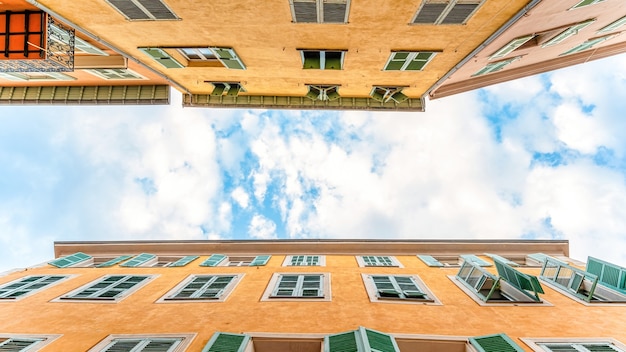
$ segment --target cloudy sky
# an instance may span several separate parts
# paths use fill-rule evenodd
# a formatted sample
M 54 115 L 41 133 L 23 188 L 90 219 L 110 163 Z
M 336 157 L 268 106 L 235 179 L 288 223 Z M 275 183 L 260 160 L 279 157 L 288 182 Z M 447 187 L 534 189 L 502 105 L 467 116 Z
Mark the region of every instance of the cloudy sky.
M 570 239 L 571 257 L 585 259 L 590 254 L 626 266 L 626 54 L 542 75 L 535 76 L 427 103 L 426 113 L 239 110 L 181 108 L 181 96 L 174 91 L 172 105 L 148 107 L 0 107 L 0 270 L 31 265 L 52 259 L 54 240 L 197 239 L 348 238 L 404 238 L 408 239 L 507 238 Z

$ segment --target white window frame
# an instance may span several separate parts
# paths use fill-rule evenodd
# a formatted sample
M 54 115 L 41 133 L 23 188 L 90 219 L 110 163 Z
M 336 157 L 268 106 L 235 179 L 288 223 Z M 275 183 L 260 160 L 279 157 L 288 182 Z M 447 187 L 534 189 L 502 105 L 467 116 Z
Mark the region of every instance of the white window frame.
M 600 44 L 612 39 L 622 33 L 616 33 L 614 34 L 610 34 L 599 37 L 589 39 L 582 43 L 564 52 L 559 56 L 563 56 L 583 52 L 595 47 Z
M 112 274 L 110 275 L 106 275 L 90 282 L 80 287 L 54 299 L 52 302 L 71 302 L 73 303 L 80 302 L 95 303 L 93 302 L 114 304 L 123 300 L 159 276 L 157 275 L 147 275 L 143 274 L 139 275 L 135 274 L 126 275 L 122 274 Z M 100 293 L 112 289 L 111 285 L 101 288 L 88 297 L 72 297 L 104 281 L 105 281 L 108 277 L 121 276 L 125 279 L 122 282 L 118 281 L 117 284 L 122 283 L 135 276 L 147 277 L 140 282 L 125 290 L 115 297 L 107 298 L 90 297 Z
M 283 272 L 281 273 L 274 273 L 267 287 L 262 296 L 261 301 L 272 301 L 276 302 L 291 301 L 296 301 L 300 302 L 305 301 L 316 302 L 331 301 L 330 273 L 310 272 L 299 272 L 295 273 Z M 278 287 L 278 285 L 282 276 L 316 276 L 316 275 L 321 277 L 321 290 L 323 297 L 292 296 L 276 296 L 274 295 Z M 300 278 L 298 282 L 300 284 Z
M 607 33 L 616 30 L 626 24 L 626 16 L 624 16 L 612 22 L 599 30 L 598 31 L 597 33 Z
M 29 291 L 25 294 L 18 296 L 14 298 L 4 297 L 0 297 L 0 302 L 13 301 L 17 301 L 25 298 L 29 296 L 37 293 L 43 290 L 48 289 L 62 282 L 67 280 L 75 275 L 29 275 L 14 280 L 6 283 L 0 284 L 0 288 L 13 285 L 18 283 L 28 278 L 40 276 L 43 278 L 34 281 L 29 284 L 34 284 L 45 280 L 45 278 L 52 277 L 61 277 L 61 279 L 44 286 Z M 19 291 L 24 289 L 17 288 L 12 291 Z
M 383 68 L 383 72 L 392 71 L 390 72 L 400 71 L 417 72 L 424 71 L 425 69 L 438 53 L 437 51 L 407 51 L 400 50 L 396 51 L 392 51 L 388 59 Z M 429 58 L 425 61 L 424 65 L 418 70 L 407 70 L 407 68 L 414 60 L 415 62 L 418 55 L 424 53 L 428 53 L 430 54 Z M 405 61 L 399 70 L 392 69 L 387 69 L 388 65 L 393 61 Z M 406 53 L 409 55 L 403 60 L 394 60 L 396 53 Z
M 371 302 L 376 303 L 407 304 L 441 305 L 442 305 L 438 298 L 433 293 L 425 284 L 417 274 L 368 274 L 362 273 L 361 275 L 368 295 Z M 399 298 L 381 297 L 378 292 L 378 289 L 373 280 L 373 276 L 407 277 L 409 277 L 422 293 L 426 293 L 426 298 L 424 299 Z
M 580 30 L 585 28 L 596 21 L 595 17 L 594 19 L 590 19 L 570 26 L 566 29 L 560 32 L 544 43 L 540 46 L 543 48 L 559 44 L 571 37 L 578 34 Z
M 491 60 L 504 57 L 514 51 L 518 49 L 531 40 L 538 36 L 534 34 L 523 36 L 513 39 L 489 57 L 488 59 Z
M 189 303 L 198 302 L 224 302 L 230 295 L 242 279 L 244 274 L 241 273 L 237 274 L 193 274 L 188 276 L 180 283 L 160 298 L 156 303 L 176 303 L 191 302 Z M 227 277 L 228 276 L 233 276 L 233 279 L 223 288 L 218 296 L 214 298 L 198 298 L 194 297 L 184 298 L 175 298 L 174 296 L 184 289 L 195 280 L 193 279 L 204 277 L 213 277 L 210 282 L 206 283 L 203 287 L 196 290 L 196 294 L 202 290 L 209 289 L 209 285 L 215 282 L 216 279 L 222 277 Z
M 489 63 L 472 75 L 472 77 L 480 76 L 493 73 L 498 72 L 502 70 L 509 65 L 516 61 L 520 60 L 523 56 L 516 56 L 514 57 Z
M 291 14 L 293 23 L 319 23 L 342 24 L 347 24 L 349 16 L 350 10 L 350 6 L 351 0 L 289 0 Z M 317 22 L 299 22 L 296 20 L 295 7 L 294 2 L 307 2 L 316 4 L 316 12 Z M 346 4 L 346 10 L 344 20 L 343 22 L 327 22 L 323 20 L 324 14 L 323 3 L 331 3 Z
M 623 343 L 613 338 L 592 338 L 584 337 L 580 338 L 576 337 L 570 337 L 566 338 L 519 338 L 534 351 L 539 352 L 550 352 L 550 350 L 541 346 L 552 344 L 565 345 L 569 344 L 573 345 L 596 344 L 603 344 L 612 345 L 616 352 L 626 352 L 626 344 Z M 581 352 L 586 352 L 589 350 L 582 348 L 576 348 Z
M 304 69 L 304 65 L 306 61 L 305 52 L 314 52 L 319 54 L 320 60 L 320 66 L 317 70 L 326 70 L 325 65 L 326 67 L 326 53 L 328 52 L 337 53 L 341 53 L 340 64 L 340 69 L 328 69 L 334 71 L 344 70 L 344 63 L 346 54 L 346 50 L 328 50 L 306 49 L 299 49 L 301 57 L 303 68 Z
M 360 267 L 398 267 L 402 268 L 403 267 L 401 263 L 399 262 L 395 256 L 385 255 L 359 255 L 361 256 L 356 256 L 357 261 Z M 375 261 L 378 263 L 380 262 L 378 258 L 379 257 L 387 257 L 391 260 L 391 265 L 367 265 L 366 261 L 365 261 L 364 257 L 375 257 Z
M 85 71 L 93 75 L 101 78 L 107 80 L 144 80 L 148 79 L 141 75 L 130 69 L 126 68 L 127 69 L 85 69 Z M 117 76 L 118 77 L 112 78 L 107 76 L 103 71 L 107 71 Z M 125 77 L 123 76 L 125 73 L 134 77 Z M 124 70 L 124 73 L 120 72 Z
M 150 18 L 146 19 L 136 19 L 130 18 L 124 13 L 118 9 L 118 7 L 112 4 L 107 0 L 105 0 L 112 8 L 123 16 L 130 21 L 149 21 L 154 20 L 158 21 L 162 21 L 181 20 L 176 14 L 163 0 L 158 1 L 163 4 L 163 6 L 169 10 L 175 18 L 169 19 L 159 19 L 154 16 L 150 11 L 143 6 L 136 0 L 127 0 L 132 3 L 136 6 Z
M 45 334 L 41 335 L 29 334 L 9 334 L 1 333 L 0 336 L 0 349 L 3 343 L 7 343 L 3 339 L 10 340 L 8 339 L 25 340 L 32 340 L 34 343 L 21 351 L 38 351 L 51 343 L 55 340 L 62 336 L 61 334 Z
M 606 0 L 594 0 L 587 4 L 583 5 L 580 5 L 583 3 L 588 0 L 580 0 L 577 4 L 570 8 L 569 10 L 573 10 L 579 8 L 584 8 L 584 7 L 592 5 L 605 1 Z
M 198 335 L 195 333 L 169 333 L 167 334 L 119 334 L 109 335 L 86 352 L 105 352 L 107 347 L 111 347 L 112 343 L 117 340 L 140 340 L 144 341 L 164 339 L 177 339 L 181 341 L 166 352 L 185 352 L 193 340 Z M 132 352 L 138 352 L 143 351 L 143 348 L 137 349 L 138 346 L 132 349 Z
M 215 61 L 215 62 L 219 61 L 217 55 L 208 47 L 179 47 L 181 48 L 176 48 L 177 52 L 181 54 L 183 57 L 189 61 L 196 62 L 211 61 Z M 198 58 L 193 58 L 189 57 L 185 50 L 194 51 Z M 205 50 L 210 51 L 212 56 L 207 56 L 200 51 Z
M 304 266 L 326 266 L 325 257 L 325 255 L 290 255 L 285 257 L 283 264 L 283 266 L 295 266 L 299 267 Z M 293 258 L 295 258 L 296 257 L 304 257 L 302 264 L 295 264 L 297 265 L 292 264 Z M 317 257 L 317 264 L 308 264 L 313 261 L 308 259 L 313 257 Z

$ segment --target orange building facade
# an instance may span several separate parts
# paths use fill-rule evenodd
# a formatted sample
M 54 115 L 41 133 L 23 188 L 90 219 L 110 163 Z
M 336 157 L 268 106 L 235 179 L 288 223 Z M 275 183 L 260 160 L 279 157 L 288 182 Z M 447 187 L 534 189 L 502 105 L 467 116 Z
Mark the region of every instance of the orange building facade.
M 0 277 L 0 351 L 95 351 L 326 352 L 412 352 L 603 351 L 626 351 L 626 269 L 592 257 L 585 263 L 568 258 L 568 241 L 438 241 L 279 240 L 273 241 L 193 241 L 55 242 L 55 260 L 28 268 L 13 270 Z

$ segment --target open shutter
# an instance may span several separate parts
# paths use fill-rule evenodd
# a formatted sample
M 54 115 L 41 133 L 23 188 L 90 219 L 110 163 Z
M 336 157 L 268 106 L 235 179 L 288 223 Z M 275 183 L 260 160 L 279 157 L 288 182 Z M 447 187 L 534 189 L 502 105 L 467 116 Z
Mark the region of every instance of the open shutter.
M 243 352 L 245 349 L 250 339 L 250 335 L 240 334 L 234 334 L 228 333 L 216 332 L 211 338 L 202 350 L 202 352 Z
M 396 343 L 394 338 L 390 335 L 380 332 L 362 327 L 359 328 L 361 336 L 367 344 L 368 348 L 366 348 L 366 351 L 387 352 L 399 352 L 399 349 Z
M 524 352 L 524 350 L 511 339 L 511 338 L 504 334 L 494 334 L 496 335 L 491 335 L 476 337 L 469 338 L 470 344 L 474 347 L 480 352 Z
M 77 252 L 68 256 L 51 261 L 49 264 L 57 267 L 62 268 L 68 267 L 87 260 L 92 258 L 92 256 L 86 254 L 81 252 Z
M 532 33 L 531 35 L 527 35 L 522 37 L 516 38 L 511 41 L 503 47 L 490 56 L 489 60 L 503 57 L 507 55 L 513 51 L 517 49 L 535 37 Z
M 352 352 L 363 351 L 361 345 L 357 339 L 357 331 L 350 331 L 337 334 L 325 336 L 324 341 L 324 352 Z
M 245 70 L 245 66 L 238 57 L 234 50 L 230 48 L 212 48 L 216 56 L 224 65 L 226 67 L 230 69 L 236 69 Z
M 598 282 L 603 285 L 619 291 L 626 294 L 626 268 L 603 261 L 593 257 L 588 257 L 586 271 L 592 274 L 597 275 L 599 279 Z
M 212 267 L 216 266 L 227 258 L 227 256 L 222 254 L 213 254 L 207 259 L 202 263 L 201 262 L 200 266 L 205 266 Z
M 170 264 L 169 267 L 180 267 L 185 266 L 191 262 L 192 261 L 198 258 L 200 256 L 194 255 L 189 255 L 191 256 L 186 256 Z
M 503 262 L 496 258 L 494 262 L 499 275 L 503 278 L 509 283 L 519 289 L 523 291 L 528 291 L 532 293 L 536 301 L 540 301 L 538 294 L 544 292 L 540 283 L 537 277 L 535 276 L 522 273 L 511 267 L 507 265 Z
M 515 267 L 519 266 L 519 264 L 515 262 L 501 256 L 494 254 L 489 253 L 485 253 L 485 255 L 495 260 L 496 259 L 510 266 Z
M 123 261 L 128 259 L 132 257 L 131 255 L 122 255 L 108 261 L 96 265 L 97 268 L 110 267 Z
M 435 258 L 433 256 L 421 254 L 418 254 L 417 257 L 430 267 L 443 267 L 444 265 Z
M 173 58 L 167 53 L 163 50 L 158 48 L 149 48 L 143 47 L 145 48 L 137 48 L 151 57 L 163 66 L 167 68 L 180 68 L 185 67 Z
M 120 265 L 120 266 L 125 267 L 137 267 L 155 258 L 156 256 L 157 255 L 147 253 L 143 253 L 126 262 Z
M 475 255 L 467 254 L 463 255 L 459 255 L 464 261 L 468 261 L 474 263 L 479 266 L 484 267 L 488 267 L 492 266 L 492 264 L 479 258 Z
M 259 255 L 261 256 L 256 256 L 254 260 L 250 263 L 250 266 L 263 266 L 267 264 L 267 263 L 271 257 L 271 255 Z

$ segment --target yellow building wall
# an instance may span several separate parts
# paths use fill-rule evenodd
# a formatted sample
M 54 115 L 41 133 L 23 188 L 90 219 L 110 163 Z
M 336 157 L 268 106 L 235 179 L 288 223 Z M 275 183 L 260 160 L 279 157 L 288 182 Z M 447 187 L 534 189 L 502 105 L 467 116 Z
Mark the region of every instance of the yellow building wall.
M 447 275 L 455 275 L 458 268 L 428 268 L 415 256 L 396 256 L 404 268 L 359 267 L 354 256 L 326 256 L 326 267 L 282 267 L 285 256 L 275 254 L 265 267 L 203 267 L 197 266 L 208 257 L 202 257 L 181 268 L 56 268 L 48 266 L 12 273 L 0 278 L 1 284 L 29 275 L 51 274 L 70 274 L 76 276 L 17 301 L 0 301 L 0 333 L 41 334 L 60 334 L 64 335 L 41 351 L 86 351 L 110 334 L 198 333 L 188 351 L 199 351 L 216 331 L 239 333 L 245 332 L 294 333 L 333 333 L 350 330 L 363 326 L 389 333 L 477 336 L 505 332 L 528 351 L 531 350 L 517 338 L 522 337 L 611 337 L 626 344 L 626 304 L 607 307 L 591 307 L 580 304 L 543 284 L 546 294 L 541 297 L 552 305 L 544 306 L 481 307 L 450 281 Z M 443 305 L 371 303 L 360 273 L 401 274 L 417 274 Z M 331 302 L 259 301 L 274 272 L 328 272 L 331 276 Z M 155 274 L 159 276 L 118 303 L 54 302 L 50 301 L 106 274 Z M 245 274 L 225 302 L 154 303 L 190 274 L 223 274 L 240 273 Z M 540 268 L 524 268 L 520 271 L 539 275 Z

